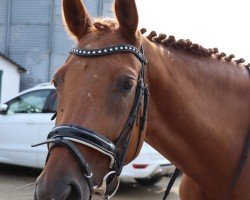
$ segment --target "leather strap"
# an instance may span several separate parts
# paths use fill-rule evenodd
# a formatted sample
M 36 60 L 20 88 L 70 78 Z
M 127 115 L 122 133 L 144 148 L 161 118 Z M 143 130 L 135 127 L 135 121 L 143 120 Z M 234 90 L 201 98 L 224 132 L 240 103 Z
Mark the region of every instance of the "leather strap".
M 112 45 L 114 46 L 109 46 L 104 48 L 92 49 L 83 49 L 75 47 L 71 48 L 70 53 L 73 54 L 80 56 L 87 57 L 94 57 L 106 55 L 111 54 L 124 52 L 128 52 L 133 54 L 142 62 L 147 63 L 147 60 L 143 53 L 144 52 L 142 52 L 132 45 Z
M 49 134 L 47 138 L 48 139 L 49 139 L 57 137 L 65 137 L 72 138 L 84 141 L 96 146 L 104 151 L 108 152 L 109 153 L 114 155 L 112 156 L 116 156 L 117 152 L 117 150 L 115 144 L 110 140 L 99 133 L 95 131 L 93 131 L 84 127 L 83 127 L 76 125 L 68 124 L 64 124 L 53 128 L 51 132 Z
M 230 190 L 232 190 L 236 184 L 238 179 L 239 179 L 241 173 L 247 158 L 250 147 L 250 130 L 247 137 L 247 140 L 244 147 L 243 152 L 241 157 L 240 162 L 237 168 L 235 175 L 232 180 L 231 184 L 230 185 Z
M 167 200 L 165 199 L 167 198 L 174 183 L 176 179 L 179 175 L 180 174 L 180 170 L 177 168 L 175 168 L 175 170 L 172 176 L 171 177 L 171 178 L 168 184 L 165 192 L 163 198 L 163 200 Z
M 93 186 L 92 173 L 88 164 L 84 157 L 78 149 L 72 142 L 61 137 L 57 137 L 47 141 L 50 145 L 49 151 L 47 155 L 46 162 L 46 164 L 50 156 L 51 152 L 52 149 L 57 146 L 63 146 L 67 148 L 72 154 L 76 160 L 77 160 L 83 171 L 83 175 L 85 176 L 89 187 L 90 193 L 90 198 L 89 198 L 90 200 L 92 196 Z
M 51 122 L 52 121 L 55 119 L 57 115 L 57 111 L 56 111 L 51 118 Z
M 241 157 L 240 162 L 237 168 L 235 175 L 232 180 L 231 184 L 230 185 L 230 191 L 232 191 L 237 182 L 239 178 L 245 163 L 247 158 L 250 147 L 250 130 L 249 130 L 245 146 L 244 147 L 243 152 Z M 250 64 L 247 64 L 249 65 L 245 66 L 249 73 L 250 76 Z
M 243 152 L 241 157 L 240 162 L 238 166 L 235 174 L 230 184 L 230 192 L 232 191 L 238 180 L 243 169 L 245 162 L 246 162 L 250 147 L 250 131 L 249 131 L 246 142 L 244 146 Z M 163 200 L 166 200 L 174 183 L 176 179 L 179 175 L 180 174 L 180 170 L 177 168 L 176 168 L 169 182 L 163 197 Z

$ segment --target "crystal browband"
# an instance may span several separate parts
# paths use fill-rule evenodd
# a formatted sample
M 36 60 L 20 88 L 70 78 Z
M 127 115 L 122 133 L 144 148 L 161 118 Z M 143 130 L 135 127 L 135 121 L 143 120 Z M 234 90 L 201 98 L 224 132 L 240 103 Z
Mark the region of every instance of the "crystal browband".
M 88 50 L 90 49 L 80 49 L 75 47 L 71 48 L 70 53 L 80 56 L 93 57 L 99 56 L 116 53 L 121 52 L 128 52 L 132 53 L 140 60 L 145 63 L 147 63 L 147 60 L 145 56 L 135 47 L 131 45 L 116 45 L 112 46 L 109 46 L 104 48 L 94 49 Z

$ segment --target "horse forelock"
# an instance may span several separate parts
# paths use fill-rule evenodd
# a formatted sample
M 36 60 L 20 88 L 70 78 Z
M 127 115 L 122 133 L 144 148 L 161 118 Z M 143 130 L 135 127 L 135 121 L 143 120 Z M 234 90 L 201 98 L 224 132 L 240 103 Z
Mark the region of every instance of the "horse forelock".
M 237 65 L 241 64 L 245 62 L 245 59 L 242 58 L 233 60 L 235 57 L 233 54 L 227 55 L 223 52 L 219 52 L 218 48 L 205 48 L 201 45 L 194 43 L 189 39 L 182 39 L 176 40 L 174 36 L 172 35 L 168 36 L 165 34 L 160 33 L 159 36 L 155 31 L 151 31 L 146 37 L 150 42 L 161 44 L 162 46 L 175 48 L 176 49 L 181 50 L 192 53 L 193 55 L 207 57 L 214 57 L 218 59 L 219 60 L 225 60 L 225 61 L 234 63 Z M 144 28 L 140 30 L 142 34 L 146 33 L 148 31 Z M 248 67 L 250 64 L 246 64 L 245 67 Z
M 118 24 L 115 20 L 108 18 L 101 18 L 103 19 L 98 18 L 94 21 L 93 25 L 95 28 L 96 29 L 100 31 L 107 30 L 113 31 L 118 28 Z

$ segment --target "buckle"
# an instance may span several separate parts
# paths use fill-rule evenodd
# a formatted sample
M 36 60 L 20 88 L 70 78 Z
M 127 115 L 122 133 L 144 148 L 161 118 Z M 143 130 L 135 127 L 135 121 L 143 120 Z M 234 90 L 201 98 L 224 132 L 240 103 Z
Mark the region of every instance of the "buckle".
M 94 186 L 93 188 L 94 194 L 98 195 L 102 198 L 105 199 L 109 199 L 114 196 L 114 195 L 117 191 L 119 187 L 120 182 L 120 178 L 116 176 L 117 180 L 117 184 L 114 190 L 111 194 L 106 194 L 108 184 L 107 186 L 107 180 L 110 175 L 116 174 L 116 172 L 114 171 L 110 171 L 112 172 L 107 173 L 104 177 L 101 185 L 99 186 Z

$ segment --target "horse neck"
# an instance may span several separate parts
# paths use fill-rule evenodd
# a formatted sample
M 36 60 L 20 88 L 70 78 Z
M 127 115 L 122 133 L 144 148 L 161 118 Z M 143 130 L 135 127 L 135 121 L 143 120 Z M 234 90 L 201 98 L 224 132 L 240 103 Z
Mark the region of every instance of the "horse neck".
M 214 171 L 215 177 L 221 174 L 230 179 L 238 162 L 240 155 L 249 127 L 250 122 L 249 107 L 250 93 L 249 76 L 246 69 L 213 58 L 200 57 L 184 51 L 163 47 L 159 44 L 154 43 L 144 40 L 145 53 L 149 60 L 148 67 L 148 78 L 150 93 L 150 100 L 148 122 L 146 141 L 166 157 L 179 168 L 195 180 L 209 183 L 209 178 L 213 178 L 209 172 Z M 228 161 L 226 168 L 223 168 L 224 164 L 224 160 Z M 220 159 L 222 154 L 225 159 Z M 204 177 L 205 173 L 209 177 Z

